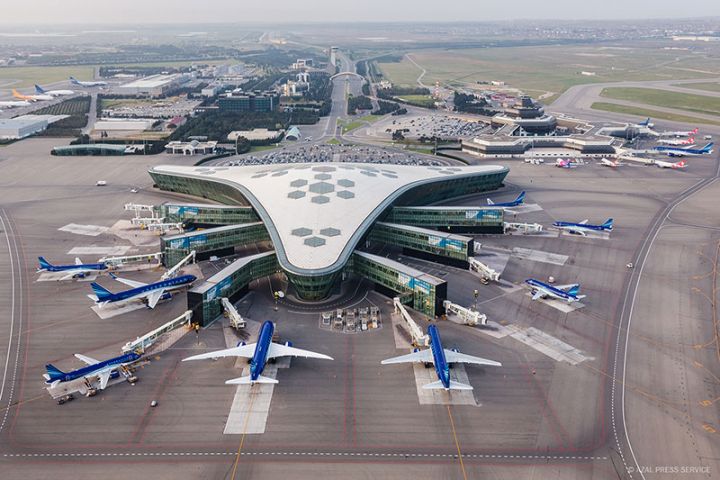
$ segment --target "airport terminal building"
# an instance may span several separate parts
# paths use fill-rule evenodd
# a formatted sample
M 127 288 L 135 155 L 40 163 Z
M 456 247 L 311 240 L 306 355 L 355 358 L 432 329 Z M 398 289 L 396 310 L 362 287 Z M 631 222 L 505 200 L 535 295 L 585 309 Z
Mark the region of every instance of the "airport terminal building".
M 385 244 L 403 248 L 404 253 L 453 265 L 465 266 L 474 250 L 472 238 L 457 234 L 461 232 L 497 233 L 503 230 L 503 209 L 494 207 L 440 207 L 428 205 L 452 198 L 500 188 L 509 170 L 501 166 L 413 166 L 348 163 L 306 163 L 238 167 L 203 167 L 157 166 L 148 171 L 159 189 L 214 201 L 224 205 L 167 205 L 160 207 L 186 223 L 196 218 L 204 225 L 211 224 L 211 228 L 164 237 L 162 241 L 166 265 L 171 267 L 193 249 L 202 257 L 232 255 L 236 247 L 266 242 L 271 250 L 240 259 L 188 292 L 188 302 L 200 323 L 206 326 L 221 314 L 220 298 L 225 297 L 235 300 L 244 294 L 253 280 L 275 273 L 283 273 L 288 279 L 290 293 L 305 301 L 320 301 L 337 291 L 349 273 L 368 279 L 380 290 L 394 296 L 431 317 L 441 312 L 447 289 L 445 281 L 372 253 L 372 246 Z

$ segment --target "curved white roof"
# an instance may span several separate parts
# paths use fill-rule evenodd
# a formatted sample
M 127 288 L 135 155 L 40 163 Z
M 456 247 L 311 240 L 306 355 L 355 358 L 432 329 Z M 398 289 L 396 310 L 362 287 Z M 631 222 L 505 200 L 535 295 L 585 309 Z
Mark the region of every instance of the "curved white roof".
M 282 266 L 290 272 L 307 275 L 328 273 L 341 269 L 360 238 L 378 217 L 399 195 L 416 186 L 458 177 L 507 172 L 507 167 L 486 165 L 480 166 L 406 166 L 386 164 L 338 163 L 302 163 L 292 164 L 231 167 L 202 167 L 156 166 L 150 172 L 203 179 L 233 185 L 253 205 L 269 231 Z

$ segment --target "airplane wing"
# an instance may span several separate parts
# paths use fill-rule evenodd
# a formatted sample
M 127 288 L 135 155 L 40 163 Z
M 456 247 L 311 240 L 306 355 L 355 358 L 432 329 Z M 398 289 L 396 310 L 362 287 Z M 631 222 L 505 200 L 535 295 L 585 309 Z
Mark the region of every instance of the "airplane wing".
M 544 292 L 540 290 L 536 290 L 532 297 L 532 300 L 535 301 L 543 297 L 545 294 Z
M 578 223 L 578 224 L 583 225 L 587 224 L 589 221 L 589 219 L 584 219 L 583 221 L 579 222 Z
M 148 307 L 152 309 L 155 308 L 155 307 L 161 298 L 165 290 L 166 289 L 159 289 L 151 292 L 147 297 Z
M 133 288 L 137 288 L 142 287 L 147 285 L 148 284 L 144 283 L 119 277 L 113 275 L 113 278 L 116 280 Z
M 111 371 L 107 369 L 107 371 L 100 372 L 98 375 L 100 380 L 100 390 L 104 390 L 106 388 L 109 381 L 111 375 Z
M 74 356 L 88 365 L 94 365 L 98 363 L 100 363 L 100 361 L 84 355 L 80 354 L 75 354 Z
M 243 345 L 227 349 L 210 352 L 193 356 L 183 359 L 183 361 L 210 359 L 229 357 L 237 357 L 252 358 L 257 344 L 253 343 L 251 344 Z
M 71 272 L 67 274 L 59 279 L 61 281 L 69 280 L 74 278 L 76 274 L 77 275 L 78 275 L 78 271 L 69 271 Z
M 332 357 L 322 354 L 296 348 L 281 344 L 271 343 L 269 348 L 267 357 L 268 359 L 287 356 L 291 356 L 309 358 L 314 358 L 332 360 Z
M 495 361 L 469 355 L 457 352 L 451 351 L 453 350 L 444 349 L 445 356 L 448 363 L 465 363 L 481 365 L 498 366 L 503 366 L 500 362 Z
M 578 286 L 580 285 L 578 284 L 569 284 L 565 285 L 562 285 L 555 287 L 561 290 L 566 291 Z
M 82 262 L 79 257 L 76 257 L 75 260 L 75 265 L 82 265 Z
M 431 349 L 426 349 L 420 351 L 388 359 L 381 361 L 381 364 L 385 365 L 388 364 L 409 363 L 422 362 L 428 362 L 433 363 L 434 360 Z

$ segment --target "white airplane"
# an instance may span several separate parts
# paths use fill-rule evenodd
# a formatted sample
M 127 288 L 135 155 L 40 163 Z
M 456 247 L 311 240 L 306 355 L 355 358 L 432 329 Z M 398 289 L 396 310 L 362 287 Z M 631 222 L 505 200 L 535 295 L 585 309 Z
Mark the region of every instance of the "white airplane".
M 28 101 L 24 100 L 20 100 L 16 101 L 0 101 L 0 107 L 8 108 L 23 107 L 31 105 L 32 104 Z
M 607 158 L 601 158 L 600 161 L 600 165 L 612 168 L 616 168 L 625 165 L 618 160 L 613 161 Z
M 101 81 L 80 81 L 71 76 L 69 78 L 72 84 L 79 86 L 88 88 L 93 87 L 98 87 L 107 86 L 107 82 Z
M 658 140 L 658 143 L 667 145 L 676 146 L 691 146 L 695 144 L 695 137 L 691 137 L 686 139 L 662 139 Z
M 687 162 L 683 160 L 675 163 L 658 160 L 656 160 L 655 165 L 660 168 L 681 169 L 682 169 L 686 168 L 687 164 Z
M 53 90 L 47 91 L 43 89 L 43 88 L 36 84 L 35 87 L 36 94 L 41 95 L 49 95 L 52 97 L 67 96 L 76 94 L 71 90 Z
M 53 96 L 45 94 L 35 95 L 26 95 L 22 94 L 15 89 L 12 90 L 13 97 L 23 101 L 33 102 L 36 101 L 44 101 L 53 100 Z
M 693 136 L 698 133 L 698 128 L 696 128 L 690 131 L 674 131 L 662 132 L 660 135 L 664 137 L 688 137 Z

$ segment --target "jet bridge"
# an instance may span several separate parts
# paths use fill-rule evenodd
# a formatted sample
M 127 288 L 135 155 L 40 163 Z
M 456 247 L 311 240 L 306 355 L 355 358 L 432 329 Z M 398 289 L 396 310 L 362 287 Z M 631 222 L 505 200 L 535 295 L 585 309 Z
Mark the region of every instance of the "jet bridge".
M 170 347 L 173 344 L 183 335 L 189 331 L 190 324 L 192 318 L 193 312 L 188 310 L 180 316 L 149 332 L 141 337 L 137 337 L 136 340 L 128 342 L 122 348 L 123 353 L 127 353 L 131 351 L 137 351 L 144 353 L 149 347 L 157 342 L 160 337 L 183 327 L 188 327 L 188 329 L 172 341 L 167 344 L 163 345 L 163 350 Z M 159 351 L 154 352 L 159 354 Z
M 196 257 L 196 251 L 192 250 L 188 255 L 162 275 L 161 280 L 166 280 L 175 276 L 179 270 L 187 264 L 195 261 Z
M 493 281 L 499 281 L 500 277 L 499 273 L 485 264 L 473 257 L 471 257 L 467 260 L 469 260 L 470 269 L 471 271 L 479 274 L 483 278 Z
M 417 347 L 424 346 L 429 346 L 430 342 L 430 339 L 428 335 L 423 333 L 422 329 L 410 315 L 398 296 L 393 299 L 393 304 L 395 309 L 395 313 L 400 315 L 408 329 L 412 339 L 412 344 Z
M 225 315 L 229 318 L 231 326 L 237 330 L 245 328 L 247 324 L 246 320 L 241 316 L 231 301 L 227 297 L 222 297 L 221 302 L 224 309 Z
M 472 326 L 481 325 L 487 325 L 487 316 L 478 312 L 451 302 L 447 300 L 442 303 L 449 315 L 450 314 L 454 314 L 462 320 L 464 324 Z

